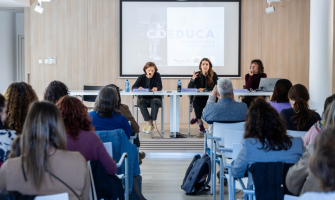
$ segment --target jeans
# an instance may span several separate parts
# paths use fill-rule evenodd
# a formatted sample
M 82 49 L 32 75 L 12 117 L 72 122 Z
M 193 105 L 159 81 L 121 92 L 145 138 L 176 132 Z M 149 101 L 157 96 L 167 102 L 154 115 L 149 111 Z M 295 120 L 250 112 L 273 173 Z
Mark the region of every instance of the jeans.
M 162 100 L 159 98 L 148 99 L 141 97 L 140 96 L 137 100 L 137 105 L 140 109 L 143 117 L 145 121 L 154 120 L 154 122 L 157 118 L 158 111 L 159 109 L 162 105 Z M 151 117 L 148 111 L 148 107 L 152 108 L 151 109 Z

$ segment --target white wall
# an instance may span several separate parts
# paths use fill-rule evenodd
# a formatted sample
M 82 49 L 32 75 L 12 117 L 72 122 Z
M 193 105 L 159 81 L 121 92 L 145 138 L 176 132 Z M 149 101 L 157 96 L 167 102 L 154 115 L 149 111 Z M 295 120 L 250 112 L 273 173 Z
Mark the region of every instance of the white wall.
M 15 46 L 16 40 L 15 41 L 16 31 L 16 18 L 15 13 L 6 11 L 0 11 L 0 67 L 0 93 L 4 92 L 10 83 L 14 82 L 16 79 L 16 50 Z
M 24 13 L 16 13 L 16 36 L 15 40 L 16 56 L 16 80 L 20 79 L 19 78 L 18 73 L 19 66 L 18 68 L 18 62 L 19 64 L 18 59 L 19 56 L 18 51 L 18 36 L 20 35 L 24 35 Z

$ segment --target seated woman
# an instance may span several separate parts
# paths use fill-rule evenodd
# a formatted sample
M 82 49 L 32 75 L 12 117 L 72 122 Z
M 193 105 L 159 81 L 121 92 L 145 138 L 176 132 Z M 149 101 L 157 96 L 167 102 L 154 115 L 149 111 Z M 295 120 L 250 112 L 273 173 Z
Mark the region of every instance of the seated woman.
M 29 105 L 33 102 L 38 100 L 38 98 L 35 92 L 32 87 L 28 84 L 24 82 L 15 82 L 11 84 L 10 84 L 5 93 L 4 92 L 4 96 L 7 102 L 7 112 L 6 110 L 7 117 L 4 124 L 6 128 L 11 130 L 15 130 L 17 134 L 21 134 L 22 128 L 28 111 Z
M 66 136 L 65 129 L 61 114 L 57 107 L 51 103 L 47 102 L 34 102 L 28 112 L 26 121 L 22 130 L 21 147 L 21 156 L 16 158 L 10 158 L 4 163 L 0 170 L 0 191 L 17 191 L 22 194 L 29 195 L 48 195 L 68 192 L 70 200 L 77 200 L 81 198 L 84 200 L 89 200 L 90 183 L 90 179 L 85 158 L 79 152 L 74 152 L 66 151 Z
M 300 131 L 308 131 L 312 125 L 316 123 L 319 120 L 321 120 L 320 115 L 314 111 L 309 109 L 308 100 L 309 102 L 309 94 L 307 89 L 304 85 L 298 84 L 296 84 L 289 90 L 288 97 L 292 108 L 284 109 L 280 112 L 280 115 L 285 119 L 286 123 L 287 130 Z
M 317 121 L 309 130 L 306 135 L 302 138 L 304 142 L 304 144 L 305 148 L 308 144 L 313 143 L 314 143 L 316 136 L 322 131 L 324 127 L 331 125 L 333 125 L 335 122 L 335 112 L 334 107 L 335 107 L 332 103 L 334 102 L 335 98 L 335 94 L 332 94 L 334 95 L 328 97 L 325 101 L 324 108 L 323 116 L 324 120 Z M 329 109 L 326 115 L 326 112 L 327 108 L 329 108 Z M 331 108 L 328 107 L 331 106 Z
M 162 101 L 160 96 L 138 96 L 137 100 L 137 104 L 141 111 L 143 117 L 147 124 L 143 129 L 143 132 L 147 133 L 151 133 L 154 129 L 154 125 L 153 123 L 157 118 L 158 110 L 160 109 L 158 108 L 162 106 Z M 160 74 L 157 72 L 158 70 L 154 62 L 147 62 L 143 69 L 144 73 L 143 75 L 140 75 L 132 87 L 132 90 L 137 88 L 141 89 L 143 88 L 147 88 L 155 92 L 157 91 L 161 91 L 163 87 L 162 88 L 162 83 Z M 148 109 L 149 105 L 151 108 L 151 115 L 149 114 Z
M 197 92 L 201 92 L 205 90 L 212 91 L 215 85 L 217 85 L 218 75 L 214 72 L 213 67 L 211 62 L 208 58 L 204 58 L 200 61 L 199 68 L 200 72 L 193 72 L 193 75 L 189 83 L 188 88 L 197 88 Z M 194 111 L 196 116 L 195 118 L 191 119 L 190 124 L 193 124 L 197 123 L 199 128 L 199 133 L 204 133 L 205 129 L 203 125 L 202 116 L 204 108 L 206 107 L 207 101 L 209 97 L 207 96 L 195 96 L 195 98 L 193 102 Z
M 115 175 L 117 169 L 116 164 L 107 151 L 99 137 L 96 134 L 89 118 L 88 111 L 87 107 L 78 99 L 75 97 L 65 96 L 60 99 L 56 105 L 58 107 L 62 114 L 66 131 L 67 139 L 67 150 L 72 151 L 78 151 L 84 156 L 87 161 L 99 161 L 103 166 L 108 174 Z
M 248 91 L 256 90 L 260 87 L 259 86 L 261 78 L 267 78 L 267 74 L 265 73 L 264 72 L 264 66 L 261 60 L 257 59 L 253 60 L 252 59 L 250 66 L 248 73 L 248 74 L 245 75 L 245 89 L 250 90 Z M 251 103 L 256 96 L 245 96 L 242 100 L 242 102 L 246 103 L 249 109 Z
M 1 93 L 0 95 L 0 167 L 9 157 L 11 153 L 11 145 L 16 135 L 15 131 L 13 131 L 9 130 L 4 127 L 4 123 L 7 117 L 7 116 L 6 112 L 7 108 L 6 102 L 4 97 Z
M 59 81 L 55 80 L 56 81 L 53 81 L 49 84 L 44 93 L 44 100 L 50 101 L 51 102 L 55 104 L 57 103 L 60 98 L 64 96 L 69 94 L 68 87 L 63 83 Z
M 300 158 L 304 152 L 303 143 L 301 138 L 293 138 L 287 135 L 286 131 L 285 121 L 280 117 L 278 112 L 272 107 L 261 97 L 254 99 L 251 105 L 248 112 L 245 127 L 245 133 L 243 142 L 243 146 L 236 159 L 232 163 L 232 175 L 236 177 L 244 177 L 244 174 L 253 163 L 264 162 L 275 162 L 296 163 Z M 248 186 L 252 185 L 252 177 L 249 171 Z
M 101 89 L 97 96 L 93 110 L 89 113 L 92 119 L 92 124 L 95 128 L 96 131 L 101 130 L 108 130 L 123 129 L 129 140 L 132 133 L 132 129 L 127 119 L 119 112 L 118 107 L 118 96 L 117 91 L 112 87 L 106 86 Z
M 313 199 L 327 200 L 331 200 L 335 199 L 335 149 L 334 142 L 335 144 L 335 127 L 333 126 L 327 128 L 320 134 L 317 137 L 314 144 L 314 151 L 309 163 L 309 167 L 311 172 L 316 178 L 314 184 L 320 184 L 322 192 L 316 192 L 312 190 L 305 193 L 298 200 L 309 200 Z
M 291 108 L 291 106 L 288 99 L 288 93 L 291 87 L 292 87 L 292 83 L 289 80 L 285 79 L 281 79 L 277 81 L 274 88 L 273 94 L 270 101 L 269 100 L 269 104 L 273 107 L 280 113 L 282 109 L 286 109 Z

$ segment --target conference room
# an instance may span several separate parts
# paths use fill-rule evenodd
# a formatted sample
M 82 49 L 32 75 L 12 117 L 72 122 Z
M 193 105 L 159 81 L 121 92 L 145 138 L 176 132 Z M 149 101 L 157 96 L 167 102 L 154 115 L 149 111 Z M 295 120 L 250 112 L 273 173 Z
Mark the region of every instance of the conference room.
M 334 51 L 334 0 L 103 0 L 0 0 L 0 198 L 48 200 L 55 199 L 73 200 L 128 199 L 134 200 L 153 199 L 219 199 L 240 200 L 299 199 L 335 199 L 335 169 L 333 165 L 335 134 L 335 72 L 333 63 Z

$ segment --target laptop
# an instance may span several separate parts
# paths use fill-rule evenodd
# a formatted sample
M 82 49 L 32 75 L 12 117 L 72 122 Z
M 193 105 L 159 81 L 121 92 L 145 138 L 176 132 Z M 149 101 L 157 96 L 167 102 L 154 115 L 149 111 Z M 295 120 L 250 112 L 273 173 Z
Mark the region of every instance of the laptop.
M 275 86 L 276 82 L 282 78 L 261 78 L 259 86 L 259 90 L 260 89 L 263 91 L 273 91 Z

